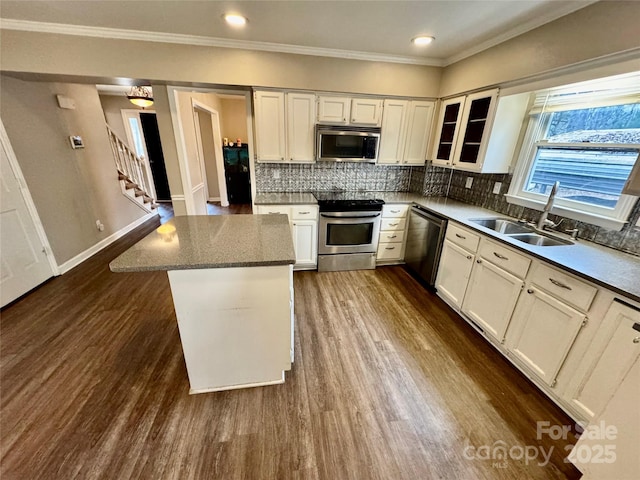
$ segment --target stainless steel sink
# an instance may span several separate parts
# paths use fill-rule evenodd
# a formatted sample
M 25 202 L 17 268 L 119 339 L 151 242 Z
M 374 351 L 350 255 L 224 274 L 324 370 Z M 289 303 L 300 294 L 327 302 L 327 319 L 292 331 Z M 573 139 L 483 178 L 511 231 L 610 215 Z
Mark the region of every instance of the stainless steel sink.
M 495 217 L 497 218 L 470 219 L 470 221 L 499 233 L 501 233 L 508 237 L 527 244 L 539 246 L 550 246 L 573 245 L 574 242 L 553 236 L 554 237 L 537 232 L 535 228 L 510 219 Z
M 515 234 L 509 235 L 509 237 L 522 242 L 533 245 L 540 246 L 552 246 L 569 245 L 573 245 L 573 242 L 555 237 L 551 237 L 543 235 L 536 233 L 523 233 L 521 234 Z
M 488 218 L 486 219 L 471 219 L 473 222 L 492 230 L 509 235 L 510 234 L 529 233 L 534 231 L 534 229 L 509 219 L 499 218 Z

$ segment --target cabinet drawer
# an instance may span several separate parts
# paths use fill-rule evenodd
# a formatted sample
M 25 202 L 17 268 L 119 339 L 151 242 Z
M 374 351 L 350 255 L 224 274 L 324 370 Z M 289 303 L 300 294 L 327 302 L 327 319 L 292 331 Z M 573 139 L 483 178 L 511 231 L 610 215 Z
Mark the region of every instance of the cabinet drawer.
M 402 218 L 393 218 L 387 219 L 383 218 L 381 221 L 380 231 L 404 231 L 405 229 L 406 219 Z
M 290 206 L 282 205 L 262 205 L 258 207 L 258 214 L 285 214 L 291 217 L 291 210 Z
M 525 256 L 515 251 L 495 242 L 483 239 L 479 248 L 479 253 L 481 257 L 522 279 L 526 276 L 528 270 L 531 263 L 531 260 Z
M 409 207 L 408 205 L 384 205 L 383 207 L 382 214 L 383 218 L 399 218 L 406 217 Z
M 458 245 L 472 252 L 476 252 L 478 248 L 478 244 L 480 239 L 480 236 L 453 223 L 449 223 L 447 229 L 445 238 Z
M 401 243 L 404 241 L 405 231 L 381 231 L 379 241 L 381 243 Z
M 402 252 L 402 245 L 398 243 L 390 243 L 382 242 L 378 244 L 377 255 L 377 260 L 400 260 Z
M 291 207 L 293 220 L 313 220 L 317 219 L 318 213 L 318 205 L 296 205 Z
M 536 285 L 576 308 L 585 312 L 589 309 L 597 291 L 597 288 L 582 281 L 573 276 L 560 271 L 541 263 L 537 263 L 534 271 L 530 279 L 531 283 Z

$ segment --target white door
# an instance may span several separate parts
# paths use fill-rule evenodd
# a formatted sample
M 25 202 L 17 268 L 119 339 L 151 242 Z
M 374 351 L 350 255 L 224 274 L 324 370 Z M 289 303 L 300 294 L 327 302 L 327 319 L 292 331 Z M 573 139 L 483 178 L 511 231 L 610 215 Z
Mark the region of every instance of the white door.
M 4 306 L 38 285 L 53 275 L 44 247 L 37 232 L 34 220 L 29 211 L 21 190 L 18 178 L 11 166 L 3 145 L 0 149 L 1 161 L 0 181 L 2 189 L 0 199 L 0 306 Z
M 462 310 L 487 333 L 494 337 L 498 342 L 502 342 L 523 285 L 523 281 L 483 259 L 478 258 L 475 264 L 463 303 Z
M 378 127 L 381 125 L 383 101 L 380 99 L 363 98 L 352 100 L 351 108 L 350 123 L 356 125 L 363 125 L 367 126 Z
M 315 94 L 298 93 L 286 93 L 287 115 L 287 134 L 288 156 L 290 162 L 314 162 L 315 158 L 314 154 L 315 140 L 314 132 L 316 113 L 316 98 Z
M 296 265 L 304 266 L 305 265 L 315 265 L 317 262 L 317 222 L 314 220 L 297 220 L 292 223 L 292 230 L 296 259 Z
M 318 123 L 341 124 L 348 124 L 350 118 L 351 98 L 347 97 L 325 97 L 321 96 L 318 100 Z
M 506 345 L 513 355 L 517 358 L 532 372 L 550 386 L 554 386 L 556 377 L 583 324 L 585 315 L 553 297 L 533 287 L 529 287 L 520 297 L 506 336 Z
M 424 165 L 427 154 L 427 150 L 433 115 L 435 102 L 431 101 L 411 101 L 409 105 L 407 126 L 404 157 L 404 164 L 411 165 Z
M 377 163 L 380 164 L 398 164 L 402 161 L 406 128 L 406 124 L 408 101 L 404 100 L 386 99 L 384 102 L 384 113 L 382 121 L 380 144 Z
M 285 97 L 283 92 L 265 91 L 255 91 L 254 96 L 257 159 L 260 161 L 277 162 L 285 162 Z
M 439 293 L 444 296 L 453 304 L 459 308 L 462 304 L 473 265 L 474 255 L 449 241 L 445 240 L 442 251 L 436 284 L 436 288 Z

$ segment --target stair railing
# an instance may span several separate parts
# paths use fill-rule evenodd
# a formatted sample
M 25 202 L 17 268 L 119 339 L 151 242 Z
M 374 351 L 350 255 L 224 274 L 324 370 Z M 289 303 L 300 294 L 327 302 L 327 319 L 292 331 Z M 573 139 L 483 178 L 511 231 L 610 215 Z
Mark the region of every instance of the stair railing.
M 149 197 L 152 197 L 149 178 L 145 159 L 139 156 L 107 125 L 106 126 L 116 167 L 119 173 L 125 176 L 127 180 L 133 183 Z

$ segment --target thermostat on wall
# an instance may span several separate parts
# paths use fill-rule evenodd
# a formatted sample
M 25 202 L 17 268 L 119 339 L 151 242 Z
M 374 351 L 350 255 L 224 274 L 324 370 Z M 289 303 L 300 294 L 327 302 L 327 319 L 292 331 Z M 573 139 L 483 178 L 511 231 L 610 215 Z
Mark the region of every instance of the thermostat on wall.
M 81 136 L 71 136 L 69 137 L 72 148 L 75 149 L 84 148 L 84 144 Z

